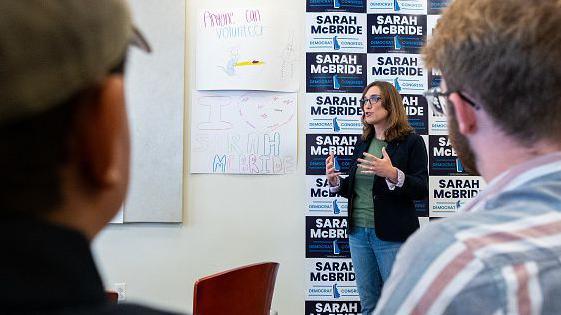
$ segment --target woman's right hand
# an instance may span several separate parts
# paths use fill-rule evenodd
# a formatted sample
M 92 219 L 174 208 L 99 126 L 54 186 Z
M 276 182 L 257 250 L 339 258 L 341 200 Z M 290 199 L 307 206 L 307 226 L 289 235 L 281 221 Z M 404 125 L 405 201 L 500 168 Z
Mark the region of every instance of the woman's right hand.
M 327 179 L 330 185 L 330 186 L 335 187 L 333 186 L 338 186 L 339 182 L 339 175 L 342 174 L 335 171 L 334 160 L 334 155 L 332 152 L 326 159 L 325 163 L 326 165 L 326 173 Z

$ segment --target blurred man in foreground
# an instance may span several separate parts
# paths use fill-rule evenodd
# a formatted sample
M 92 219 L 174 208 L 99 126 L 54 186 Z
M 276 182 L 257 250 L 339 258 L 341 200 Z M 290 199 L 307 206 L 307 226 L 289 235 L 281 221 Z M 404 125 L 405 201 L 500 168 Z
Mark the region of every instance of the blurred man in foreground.
M 431 39 L 424 50 L 427 66 L 441 70 L 443 78 L 441 89 L 429 92 L 447 109 L 449 132 L 452 143 L 467 169 L 482 175 L 489 185 L 477 198 L 463 207 L 459 215 L 431 224 L 412 236 L 399 253 L 391 275 L 374 314 L 559 314 L 561 308 L 561 146 L 561 0 L 526 1 L 522 0 L 455 0 L 443 14 Z
M 129 136 L 123 86 L 123 74 L 127 49 L 132 40 L 147 51 L 147 44 L 132 27 L 128 7 L 120 0 L 21 0 L 0 2 L 0 240 L 3 254 L 0 260 L 0 309 L 2 313 L 63 314 L 164 314 L 141 306 L 112 304 L 107 301 L 103 286 L 90 252 L 90 242 L 117 212 L 126 194 L 129 171 Z

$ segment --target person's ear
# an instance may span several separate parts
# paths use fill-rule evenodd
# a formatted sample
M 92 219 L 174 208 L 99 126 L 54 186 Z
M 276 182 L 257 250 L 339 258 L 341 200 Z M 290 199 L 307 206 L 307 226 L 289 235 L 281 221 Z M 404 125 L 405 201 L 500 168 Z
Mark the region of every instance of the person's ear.
M 81 104 L 77 121 L 79 133 L 76 138 L 81 171 L 89 183 L 95 188 L 105 188 L 113 186 L 122 181 L 124 174 L 121 164 L 128 148 L 123 148 L 123 141 L 128 135 L 128 130 L 124 99 L 124 84 L 122 75 L 111 75 L 104 79 L 85 100 L 86 104 Z
M 452 104 L 454 108 L 456 118 L 458 123 L 458 127 L 461 134 L 466 135 L 471 134 L 477 130 L 477 120 L 475 108 L 457 93 L 453 92 L 449 97 L 449 99 Z

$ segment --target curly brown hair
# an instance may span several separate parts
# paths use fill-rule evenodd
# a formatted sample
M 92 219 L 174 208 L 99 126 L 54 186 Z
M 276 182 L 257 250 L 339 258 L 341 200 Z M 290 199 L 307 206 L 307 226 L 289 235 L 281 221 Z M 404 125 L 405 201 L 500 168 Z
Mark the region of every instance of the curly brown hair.
M 531 144 L 539 139 L 561 142 L 561 44 L 561 0 L 455 0 L 443 13 L 434 31 L 432 38 L 423 49 L 426 66 L 440 69 L 450 91 L 461 90 L 473 96 L 499 127 L 507 134 L 512 136 L 523 144 Z

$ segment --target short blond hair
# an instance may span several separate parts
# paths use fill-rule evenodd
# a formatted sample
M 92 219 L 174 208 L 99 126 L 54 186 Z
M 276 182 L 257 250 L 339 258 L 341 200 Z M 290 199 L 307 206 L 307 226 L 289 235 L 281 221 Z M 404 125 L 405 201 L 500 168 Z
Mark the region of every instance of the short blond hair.
M 433 37 L 424 48 L 423 52 L 427 67 L 440 69 L 450 91 L 455 90 L 462 90 L 474 96 L 489 115 L 502 130 L 526 144 L 543 139 L 561 142 L 561 0 L 455 0 L 444 12 L 435 29 Z

